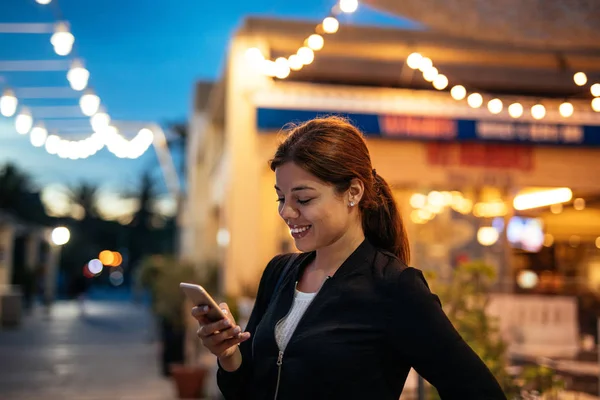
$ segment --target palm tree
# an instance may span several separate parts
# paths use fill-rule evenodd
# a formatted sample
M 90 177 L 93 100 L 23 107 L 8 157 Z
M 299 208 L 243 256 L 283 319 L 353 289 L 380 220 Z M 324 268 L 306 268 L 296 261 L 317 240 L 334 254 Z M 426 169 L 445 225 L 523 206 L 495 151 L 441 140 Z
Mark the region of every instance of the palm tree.
M 0 172 L 0 208 L 10 211 L 16 212 L 20 210 L 20 205 L 26 195 L 32 192 L 32 185 L 30 177 L 13 164 L 7 163 Z
M 98 186 L 85 182 L 81 182 L 80 184 L 69 189 L 68 196 L 72 205 L 80 206 L 83 211 L 83 219 L 97 218 L 99 216 L 97 204 L 98 193 L 99 189 Z

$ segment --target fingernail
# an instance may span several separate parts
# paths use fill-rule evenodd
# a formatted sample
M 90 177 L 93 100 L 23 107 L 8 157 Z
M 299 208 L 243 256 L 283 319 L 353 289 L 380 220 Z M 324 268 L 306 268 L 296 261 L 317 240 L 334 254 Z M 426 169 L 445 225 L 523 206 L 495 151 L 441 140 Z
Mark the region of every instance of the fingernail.
M 234 333 L 235 334 L 239 334 L 241 330 L 240 327 L 236 327 L 236 329 L 235 327 L 233 331 Z
M 226 316 L 228 313 L 226 309 L 222 309 L 222 311 Z
M 202 312 L 207 312 L 208 310 L 208 306 L 203 306 L 199 308 L 201 309 Z

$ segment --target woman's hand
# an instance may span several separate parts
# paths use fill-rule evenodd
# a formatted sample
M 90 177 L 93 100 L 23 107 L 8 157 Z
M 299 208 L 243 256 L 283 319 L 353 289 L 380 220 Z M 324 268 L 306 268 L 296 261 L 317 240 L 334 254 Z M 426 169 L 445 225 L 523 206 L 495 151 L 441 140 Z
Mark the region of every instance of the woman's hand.
M 247 340 L 251 337 L 249 332 L 242 332 L 241 327 L 236 324 L 226 303 L 218 304 L 227 318 L 214 322 L 209 321 L 206 317 L 209 309 L 205 304 L 192 308 L 192 315 L 199 323 L 200 327 L 197 332 L 197 334 L 203 344 L 210 352 L 218 357 L 222 361 L 235 355 L 238 350 L 237 345 Z

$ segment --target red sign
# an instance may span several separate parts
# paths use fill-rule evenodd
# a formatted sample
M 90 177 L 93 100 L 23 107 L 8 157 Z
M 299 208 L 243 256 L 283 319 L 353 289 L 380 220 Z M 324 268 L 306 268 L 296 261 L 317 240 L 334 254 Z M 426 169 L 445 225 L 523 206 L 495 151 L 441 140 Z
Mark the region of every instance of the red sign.
M 453 144 L 441 143 L 427 143 L 427 159 L 429 164 L 444 166 L 461 166 L 504 169 L 515 169 L 525 171 L 529 171 L 533 169 L 533 148 L 525 146 L 470 143 Z
M 406 116 L 383 115 L 379 117 L 380 129 L 385 136 L 392 137 L 396 137 L 420 139 L 453 139 L 457 137 L 458 133 L 457 121 L 443 118 L 438 118 Z

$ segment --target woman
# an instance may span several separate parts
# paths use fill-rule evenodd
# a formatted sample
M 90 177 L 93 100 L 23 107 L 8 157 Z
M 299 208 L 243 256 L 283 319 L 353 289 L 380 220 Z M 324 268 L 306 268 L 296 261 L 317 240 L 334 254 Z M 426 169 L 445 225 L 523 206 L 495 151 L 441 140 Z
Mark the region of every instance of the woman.
M 409 261 L 409 247 L 403 225 L 389 185 L 372 167 L 368 149 L 361 133 L 344 119 L 332 117 L 312 120 L 292 129 L 271 160 L 271 168 L 275 173 L 280 215 L 287 225 L 301 254 L 276 256 L 267 266 L 260 281 L 256 302 L 245 332 L 230 318 L 211 323 L 204 318 L 206 307 L 195 307 L 192 312 L 200 324 L 198 335 L 206 347 L 219 358 L 218 384 L 226 399 L 398 399 L 411 367 L 436 387 L 443 399 L 506 399 L 500 387 L 486 366 L 461 338 L 443 312 L 438 298 L 430 292 L 421 272 L 406 265 Z M 220 305 L 230 316 L 226 303 Z

